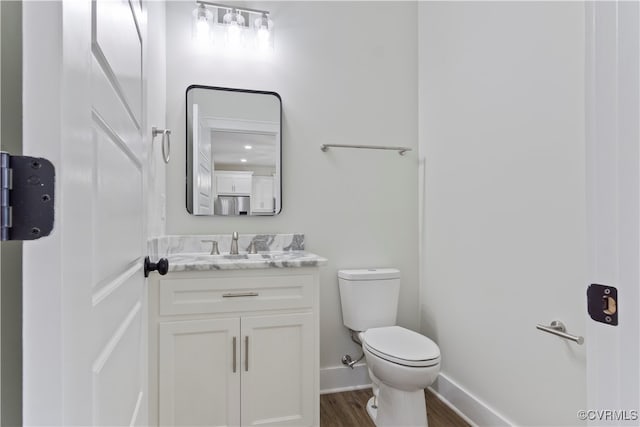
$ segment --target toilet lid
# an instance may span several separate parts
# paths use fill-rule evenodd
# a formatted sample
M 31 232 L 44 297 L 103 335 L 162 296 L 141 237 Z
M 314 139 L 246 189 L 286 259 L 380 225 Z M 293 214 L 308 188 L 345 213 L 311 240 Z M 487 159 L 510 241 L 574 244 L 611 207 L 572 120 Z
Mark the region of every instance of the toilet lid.
M 397 326 L 374 328 L 366 331 L 363 336 L 365 345 L 369 351 L 379 357 L 392 362 L 408 366 L 414 366 L 418 367 L 431 366 L 439 363 L 440 354 L 439 347 L 430 339 L 416 332 Z

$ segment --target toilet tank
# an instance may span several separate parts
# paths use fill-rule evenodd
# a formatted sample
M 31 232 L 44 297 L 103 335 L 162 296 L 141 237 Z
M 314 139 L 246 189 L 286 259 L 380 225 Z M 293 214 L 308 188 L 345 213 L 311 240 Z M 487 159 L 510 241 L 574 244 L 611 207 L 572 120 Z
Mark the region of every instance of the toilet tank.
M 400 270 L 388 268 L 374 268 L 370 269 L 338 270 L 340 294 L 344 326 L 355 331 L 364 331 L 368 329 L 385 326 L 392 326 L 396 324 L 397 311 L 400 281 Z

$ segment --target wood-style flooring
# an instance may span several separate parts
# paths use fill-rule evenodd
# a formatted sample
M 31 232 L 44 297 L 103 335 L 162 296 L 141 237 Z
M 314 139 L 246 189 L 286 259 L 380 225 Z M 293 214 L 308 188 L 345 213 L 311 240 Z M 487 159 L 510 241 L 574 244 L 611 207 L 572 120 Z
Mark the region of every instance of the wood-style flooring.
M 372 395 L 371 389 L 364 389 L 353 391 L 321 395 L 320 398 L 320 423 L 321 427 L 376 427 L 368 416 L 365 406 L 367 401 Z M 451 409 L 441 401 L 429 390 L 425 390 L 425 396 L 427 407 L 427 414 L 429 427 L 470 427 L 465 421 Z

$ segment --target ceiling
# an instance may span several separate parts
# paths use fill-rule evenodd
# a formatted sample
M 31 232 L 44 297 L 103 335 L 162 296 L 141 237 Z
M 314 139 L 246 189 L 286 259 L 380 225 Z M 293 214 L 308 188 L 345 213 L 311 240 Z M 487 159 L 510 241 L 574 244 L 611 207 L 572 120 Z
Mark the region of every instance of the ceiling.
M 274 135 L 264 134 L 220 131 L 211 131 L 212 155 L 214 164 L 224 164 L 228 165 L 236 164 L 245 167 L 249 166 L 266 167 L 275 167 L 278 160 L 278 151 L 276 145 L 276 139 Z M 245 146 L 251 146 L 251 149 L 246 149 Z M 241 159 L 246 159 L 246 162 L 242 162 Z

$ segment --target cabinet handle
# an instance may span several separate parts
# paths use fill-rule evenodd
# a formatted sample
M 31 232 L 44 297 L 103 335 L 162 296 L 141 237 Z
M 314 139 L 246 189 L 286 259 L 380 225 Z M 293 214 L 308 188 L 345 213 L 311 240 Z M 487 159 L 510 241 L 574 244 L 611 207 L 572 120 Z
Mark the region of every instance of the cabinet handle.
M 249 369 L 249 336 L 245 336 L 245 371 L 248 371 Z
M 228 293 L 222 294 L 222 297 L 225 298 L 246 297 L 259 296 L 259 293 L 255 292 L 241 292 L 239 293 Z
M 237 337 L 234 336 L 233 339 L 233 362 L 232 364 L 233 368 L 233 373 L 236 373 L 237 367 Z

